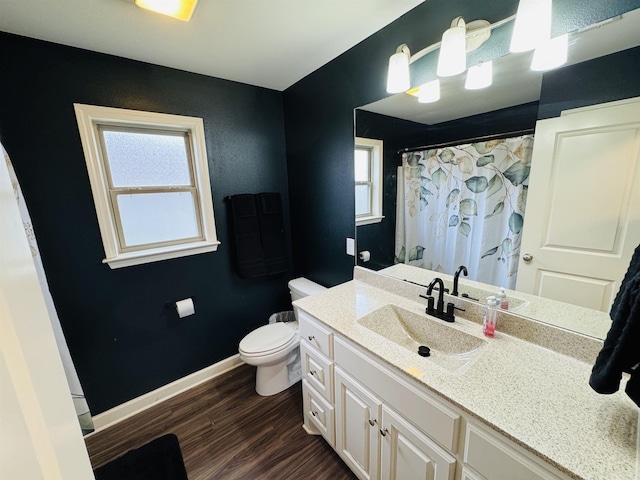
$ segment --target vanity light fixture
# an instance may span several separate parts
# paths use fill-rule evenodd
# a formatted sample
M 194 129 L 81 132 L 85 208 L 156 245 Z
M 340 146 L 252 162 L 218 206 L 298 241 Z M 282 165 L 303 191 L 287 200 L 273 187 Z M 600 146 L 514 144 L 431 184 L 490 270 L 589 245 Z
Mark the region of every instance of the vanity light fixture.
M 544 71 L 556 68 L 566 63 L 568 56 L 568 34 L 564 34 L 546 41 L 537 47 L 534 53 L 531 65 L 531 69 L 535 71 Z
M 458 17 L 452 21 L 450 28 L 445 31 L 442 37 L 437 67 L 437 76 L 442 77 L 453 76 L 462 73 L 466 68 L 466 25 L 463 17 Z
M 520 0 L 517 11 L 510 47 L 510 52 L 524 52 L 532 50 L 550 39 L 551 35 L 552 5 L 552 0 Z
M 465 84 L 465 88 L 469 90 L 473 90 L 485 88 L 492 84 L 492 61 L 486 61 L 488 62 L 483 62 L 470 68 L 467 73 Z
M 197 0 L 135 0 L 136 5 L 142 8 L 150 10 L 184 21 L 189 21 L 197 4 Z
M 390 57 L 389 62 L 387 81 L 387 93 L 400 93 L 410 89 L 410 72 L 409 68 L 410 60 L 410 52 L 408 47 L 406 44 L 402 44 L 397 48 L 396 53 Z
M 435 79 L 420 86 L 418 94 L 418 103 L 432 103 L 438 101 L 440 98 L 440 83 L 439 79 Z

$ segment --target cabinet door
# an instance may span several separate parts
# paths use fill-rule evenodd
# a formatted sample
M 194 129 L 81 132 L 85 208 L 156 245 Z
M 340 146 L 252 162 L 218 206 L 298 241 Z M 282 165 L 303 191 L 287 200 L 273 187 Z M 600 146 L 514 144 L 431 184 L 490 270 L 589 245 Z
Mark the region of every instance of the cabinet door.
M 381 401 L 340 368 L 336 366 L 334 370 L 335 388 L 336 438 L 336 450 L 343 459 L 360 479 L 367 480 L 378 480 L 379 448 L 378 435 Z
M 398 414 L 385 405 L 382 409 L 382 422 L 380 432 L 382 437 L 381 444 L 381 480 L 454 480 L 456 459 Z

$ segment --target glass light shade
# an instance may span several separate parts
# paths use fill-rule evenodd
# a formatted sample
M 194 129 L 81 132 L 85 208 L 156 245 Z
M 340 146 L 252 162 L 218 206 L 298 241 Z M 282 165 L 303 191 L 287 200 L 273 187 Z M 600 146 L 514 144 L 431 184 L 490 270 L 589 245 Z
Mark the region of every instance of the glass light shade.
M 538 47 L 542 43 L 548 40 L 551 34 L 552 4 L 552 0 L 520 0 L 518 8 L 512 37 L 510 47 L 510 52 L 523 52 L 532 50 Z
M 437 67 L 437 75 L 441 77 L 453 76 L 462 73 L 466 68 L 466 28 L 464 20 L 459 19 L 456 26 L 453 26 L 443 33 Z
M 556 68 L 566 63 L 568 56 L 568 34 L 564 34 L 547 41 L 536 48 L 533 57 L 531 65 L 531 69 L 535 71 L 544 71 Z
M 190 20 L 198 0 L 135 0 L 135 4 L 140 7 L 150 10 L 181 20 L 186 21 Z
M 435 80 L 431 81 L 424 84 L 420 87 L 418 97 L 418 101 L 421 103 L 432 103 L 438 101 L 440 98 L 440 83 L 439 78 Z
M 389 64 L 387 82 L 387 93 L 400 93 L 410 89 L 410 84 L 409 55 L 404 52 L 398 52 L 391 56 L 389 60 Z
M 484 62 L 470 68 L 467 73 L 465 84 L 465 88 L 471 90 L 486 88 L 492 84 L 492 61 Z

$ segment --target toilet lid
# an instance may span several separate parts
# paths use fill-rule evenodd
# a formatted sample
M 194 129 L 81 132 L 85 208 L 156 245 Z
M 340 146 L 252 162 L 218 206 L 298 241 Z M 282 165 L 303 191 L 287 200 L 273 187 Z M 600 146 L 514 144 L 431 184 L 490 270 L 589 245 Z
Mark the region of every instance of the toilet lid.
M 240 350 L 247 353 L 260 353 L 276 349 L 288 343 L 295 335 L 295 330 L 291 328 L 282 322 L 278 322 L 262 326 L 251 332 L 243 338 L 239 345 Z

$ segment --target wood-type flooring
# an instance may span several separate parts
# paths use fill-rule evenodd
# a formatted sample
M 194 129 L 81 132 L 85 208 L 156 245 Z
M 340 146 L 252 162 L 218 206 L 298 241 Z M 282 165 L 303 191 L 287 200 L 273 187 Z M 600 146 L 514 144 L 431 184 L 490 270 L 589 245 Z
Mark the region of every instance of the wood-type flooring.
M 302 429 L 302 396 L 300 383 L 275 396 L 261 397 L 254 391 L 255 367 L 244 365 L 150 408 L 111 427 L 84 438 L 93 467 L 96 468 L 164 434 L 173 433 L 178 437 L 189 480 L 303 480 L 350 480 L 356 478 L 322 437 L 309 435 Z

